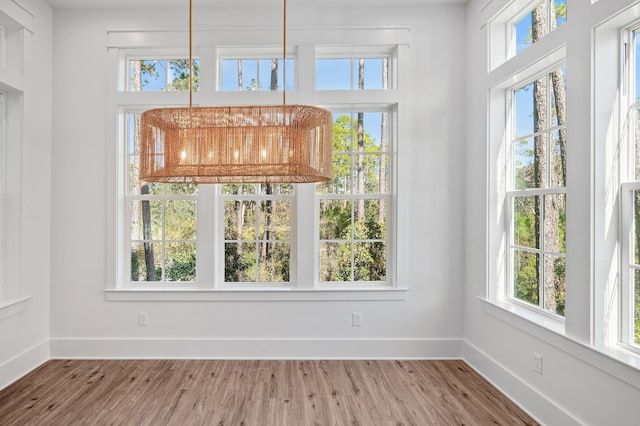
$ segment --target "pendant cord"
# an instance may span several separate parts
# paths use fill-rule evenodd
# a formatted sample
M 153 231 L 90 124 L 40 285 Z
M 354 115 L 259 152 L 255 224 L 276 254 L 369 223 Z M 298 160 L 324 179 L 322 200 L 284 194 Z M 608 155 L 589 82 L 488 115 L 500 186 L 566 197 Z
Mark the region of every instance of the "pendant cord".
M 190 66 L 189 85 L 189 108 L 192 108 L 193 102 L 193 91 L 194 67 L 193 63 L 192 42 L 192 6 L 193 0 L 189 0 L 189 62 Z

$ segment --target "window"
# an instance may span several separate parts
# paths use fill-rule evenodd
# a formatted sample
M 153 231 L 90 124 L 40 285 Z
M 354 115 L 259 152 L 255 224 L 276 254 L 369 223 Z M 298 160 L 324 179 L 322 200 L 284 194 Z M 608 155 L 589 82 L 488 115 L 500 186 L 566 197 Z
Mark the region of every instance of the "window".
M 224 206 L 224 283 L 279 283 L 286 284 L 290 283 L 292 206 L 295 194 L 294 185 L 286 184 L 230 185 L 222 185 L 222 199 Z
M 319 215 L 320 263 L 319 278 L 321 282 L 387 282 L 387 219 L 390 213 L 389 124 L 389 112 L 385 111 L 334 113 L 334 178 L 326 184 L 318 184 Z
M 538 324 L 564 334 L 565 320 L 567 239 L 566 234 L 567 210 L 567 122 L 566 37 L 565 32 L 556 30 L 566 19 L 566 1 L 532 1 L 513 0 L 488 23 L 490 61 L 489 80 L 493 82 L 489 87 L 489 179 L 489 198 L 496 201 L 489 206 L 489 280 L 487 286 L 489 300 Z M 547 41 L 523 53 L 525 47 L 538 42 L 545 36 Z
M 223 59 L 221 69 L 222 91 L 258 91 L 271 90 L 282 91 L 283 87 L 283 81 L 286 72 L 286 90 L 294 90 L 294 59 L 289 59 L 285 60 L 286 70 L 283 68 L 283 59 L 247 59 L 239 58 L 237 59 Z
M 189 90 L 189 77 L 191 70 L 188 58 L 158 59 L 147 59 L 134 57 L 130 57 L 128 61 L 128 91 L 182 91 Z M 193 63 L 194 73 L 193 90 L 197 91 L 199 87 L 199 59 L 194 59 Z
M 241 290 L 282 290 L 321 291 L 339 288 L 342 295 L 349 295 L 344 290 L 394 290 L 394 196 L 394 161 L 397 94 L 389 91 L 395 48 L 363 49 L 363 55 L 346 56 L 339 48 L 335 56 L 327 45 L 318 51 L 312 45 L 297 49 L 283 62 L 271 48 L 205 48 L 199 50 L 199 61 L 194 70 L 194 80 L 200 84 L 193 101 L 199 105 L 214 105 L 218 103 L 271 104 L 275 94 L 259 92 L 288 90 L 295 103 L 317 104 L 320 92 L 323 105 L 334 113 L 334 178 L 324 184 L 258 184 L 192 185 L 147 183 L 139 179 L 139 116 L 142 111 L 163 105 L 184 103 L 183 96 L 172 92 L 188 89 L 184 84 L 190 74 L 182 54 L 122 50 L 112 51 L 111 59 L 121 67 L 115 87 L 114 105 L 119 117 L 118 195 L 120 208 L 116 225 L 120 236 L 116 242 L 118 271 L 109 289 L 116 293 L 120 291 L 166 290 L 170 292 L 200 290 L 224 294 Z M 316 71 L 317 81 L 297 80 L 297 68 Z M 333 74 L 326 60 L 345 65 L 345 73 Z M 333 82 L 321 88 L 316 87 L 318 81 Z M 379 300 L 381 291 L 370 296 Z M 363 90 L 371 89 L 365 98 Z
M 625 34 L 623 42 L 626 51 L 628 67 L 625 71 L 626 77 L 623 82 L 623 90 L 628 89 L 626 120 L 624 121 L 627 126 L 623 131 L 626 148 L 621 149 L 622 159 L 621 164 L 623 178 L 621 194 L 622 200 L 622 280 L 621 339 L 623 343 L 630 345 L 640 350 L 640 31 L 637 26 Z
M 127 158 L 128 172 L 126 190 L 126 204 L 129 229 L 127 234 L 131 255 L 128 275 L 132 282 L 195 282 L 196 244 L 196 210 L 198 186 L 189 184 L 173 184 L 147 183 L 139 179 L 139 156 L 140 150 L 138 133 L 140 113 L 127 112 Z
M 566 85 L 564 68 L 558 68 L 537 78 L 533 81 L 512 91 L 513 135 L 510 148 L 511 177 L 508 191 L 511 241 L 510 246 L 511 276 L 509 282 L 509 296 L 519 301 L 525 302 L 555 314 L 564 315 L 565 285 L 565 256 L 566 203 L 565 190 L 566 162 Z
M 529 10 L 513 24 L 513 31 L 515 35 L 515 54 L 517 54 L 533 43 L 536 42 L 559 26 L 566 22 L 566 0 L 544 0 L 536 4 L 534 8 Z
M 321 58 L 316 61 L 316 86 L 317 90 L 351 90 L 358 89 L 362 90 L 383 89 L 388 89 L 388 58 Z
M 567 0 L 545 0 L 532 2 L 528 0 L 516 0 L 511 2 L 495 17 L 489 23 L 490 45 L 490 70 L 494 69 L 549 34 L 567 21 Z

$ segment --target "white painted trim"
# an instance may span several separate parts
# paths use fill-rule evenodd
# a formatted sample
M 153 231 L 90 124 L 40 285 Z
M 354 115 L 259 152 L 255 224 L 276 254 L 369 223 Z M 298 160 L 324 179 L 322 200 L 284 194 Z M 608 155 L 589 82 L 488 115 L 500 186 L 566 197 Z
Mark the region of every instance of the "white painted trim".
M 202 339 L 176 338 L 52 338 L 50 342 L 52 359 L 89 358 L 129 359 L 133 358 L 154 359 L 293 359 L 460 359 L 462 354 L 462 339 L 430 339 L 424 338 L 408 339 L 318 339 L 296 338 L 206 338 Z
M 306 27 L 304 28 L 288 28 L 287 33 L 290 44 L 343 45 L 345 40 L 349 40 L 349 45 L 356 46 L 363 45 L 367 46 L 378 45 L 408 45 L 410 41 L 410 27 Z M 217 46 L 241 46 L 245 45 L 254 46 L 279 46 L 282 42 L 282 27 L 250 27 L 246 31 L 240 28 L 231 28 L 203 29 L 194 29 L 192 33 L 194 46 L 198 48 L 206 46 L 212 46 L 214 41 Z M 158 47 L 167 48 L 179 48 L 184 47 L 188 32 L 182 29 L 157 29 L 143 30 L 121 29 L 108 29 L 107 34 L 107 48 L 113 47 L 125 49 Z
M 35 345 L 11 359 L 0 364 L 0 390 L 1 390 L 30 372 L 50 359 L 49 344 L 49 339 L 46 339 Z
M 640 389 L 640 356 L 620 347 L 607 347 L 587 345 L 563 335 L 541 324 L 534 322 L 489 301 L 479 298 L 484 304 L 483 308 L 486 313 L 532 337 L 543 341 L 548 344 L 574 358 L 585 363 L 598 370 L 636 389 Z
M 380 301 L 405 300 L 408 289 L 388 288 L 330 289 L 326 290 L 281 288 L 273 288 L 263 289 L 251 288 L 232 290 L 219 290 L 198 288 L 188 289 L 173 289 L 142 288 L 138 289 L 105 289 L 105 296 L 107 301 L 191 301 L 195 302 L 208 301 L 320 301 L 324 300 L 341 301 L 345 300 L 354 301 L 375 300 Z
M 26 310 L 28 302 L 31 298 L 31 296 L 27 295 L 19 298 L 9 299 L 4 299 L 0 300 L 0 320 L 4 319 L 22 312 Z
M 528 383 L 482 351 L 466 339 L 463 343 L 463 360 L 501 392 L 538 422 L 542 424 L 571 426 L 569 425 L 582 425 L 580 421 L 565 411 L 546 396 L 532 388 Z M 539 414 L 536 417 L 533 413 Z
M 24 28 L 34 34 L 34 22 L 35 14 L 20 2 L 13 0 L 0 0 L 0 12 L 11 20 L 16 25 Z

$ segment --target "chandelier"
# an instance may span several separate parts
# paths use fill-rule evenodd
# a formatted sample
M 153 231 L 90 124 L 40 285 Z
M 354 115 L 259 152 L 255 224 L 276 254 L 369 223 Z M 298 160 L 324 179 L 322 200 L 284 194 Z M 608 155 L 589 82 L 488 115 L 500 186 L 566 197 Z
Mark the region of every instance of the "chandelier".
M 192 4 L 190 0 L 189 5 L 189 107 L 163 108 L 149 110 L 141 114 L 140 127 L 141 152 L 140 163 L 140 179 L 150 182 L 180 183 L 298 183 L 326 181 L 332 177 L 333 118 L 330 112 L 319 107 L 303 105 L 287 105 L 284 86 L 282 105 L 262 106 L 231 106 L 193 107 Z M 284 1 L 283 59 L 286 59 L 286 0 Z

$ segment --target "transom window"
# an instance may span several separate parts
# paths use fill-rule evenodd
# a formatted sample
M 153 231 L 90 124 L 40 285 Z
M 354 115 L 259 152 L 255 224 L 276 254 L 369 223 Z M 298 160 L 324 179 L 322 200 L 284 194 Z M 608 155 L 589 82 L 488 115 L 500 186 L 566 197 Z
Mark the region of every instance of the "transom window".
M 520 52 L 530 45 L 536 42 L 555 29 L 566 22 L 567 14 L 567 9 L 566 0 L 543 0 L 530 9 L 513 23 L 513 29 L 515 36 L 515 54 Z
M 176 58 L 172 59 L 156 58 L 129 58 L 128 63 L 128 91 L 189 91 L 189 77 L 191 70 L 188 58 Z M 199 60 L 195 58 L 193 62 L 194 74 L 193 90 L 197 91 L 199 87 Z
M 388 89 L 388 58 L 324 58 L 316 60 L 316 90 L 361 90 L 384 89 Z
M 489 22 L 490 44 L 489 69 L 493 70 L 551 33 L 567 21 L 567 0 L 562 0 L 512 0 Z
M 283 91 L 283 79 L 286 78 L 286 85 L 285 89 L 289 91 L 294 89 L 294 71 L 295 62 L 292 58 L 285 61 L 276 58 L 272 59 L 223 59 L 221 62 L 221 91 L 263 91 L 267 90 L 276 91 Z M 283 62 L 286 66 L 286 71 L 283 66 Z

